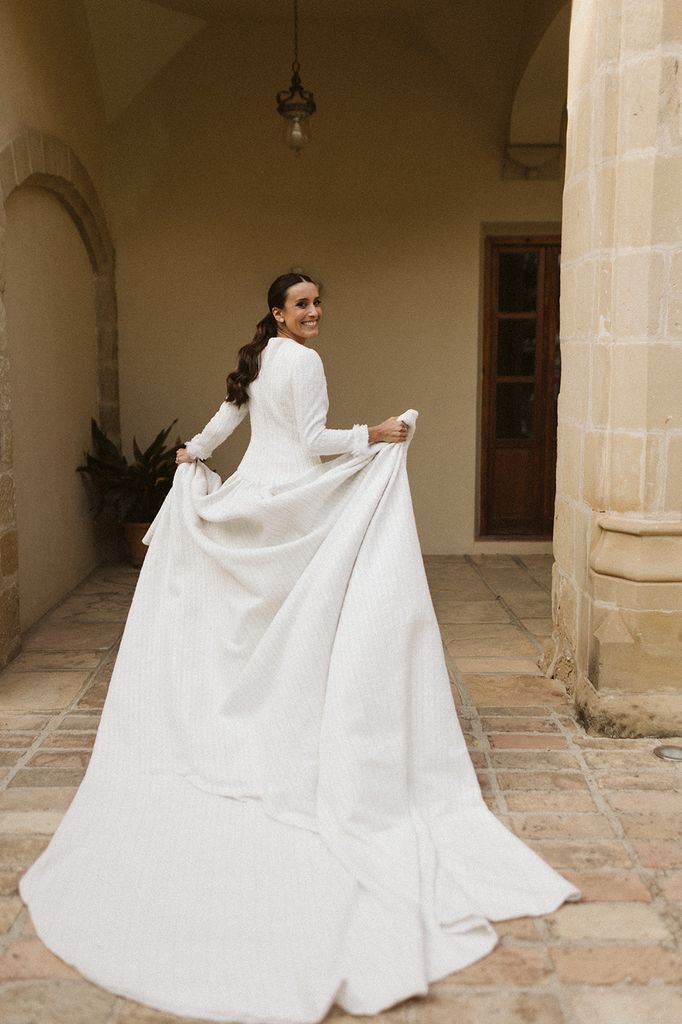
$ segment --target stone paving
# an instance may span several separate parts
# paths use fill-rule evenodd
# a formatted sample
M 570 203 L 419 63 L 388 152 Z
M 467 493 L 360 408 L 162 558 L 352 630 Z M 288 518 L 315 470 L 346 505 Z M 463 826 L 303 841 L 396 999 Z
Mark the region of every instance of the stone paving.
M 496 925 L 502 941 L 486 959 L 437 983 L 427 997 L 416 997 L 366 1021 L 389 1024 L 679 1024 L 682 1020 L 682 818 L 682 766 L 659 761 L 652 753 L 657 740 L 614 740 L 584 734 L 560 684 L 543 676 L 537 664 L 550 629 L 550 556 L 526 556 L 428 557 L 425 561 L 452 677 L 453 693 L 487 801 L 501 819 L 553 865 L 581 886 L 584 899 L 542 919 L 520 919 Z M 137 573 L 126 566 L 105 566 L 95 572 L 25 635 L 22 653 L 0 675 L 0 1019 L 5 1024 L 159 1024 L 182 1020 L 100 990 L 47 950 L 36 937 L 28 913 L 17 894 L 17 879 L 45 846 L 73 796 L 87 764 Z M 328 1019 L 336 1024 L 358 1020 L 334 1008 Z

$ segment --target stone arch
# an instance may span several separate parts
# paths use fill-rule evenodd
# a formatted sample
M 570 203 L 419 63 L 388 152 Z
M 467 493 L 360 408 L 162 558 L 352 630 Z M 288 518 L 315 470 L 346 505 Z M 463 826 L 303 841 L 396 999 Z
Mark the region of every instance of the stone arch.
M 83 240 L 94 274 L 95 294 L 97 373 L 97 400 L 100 424 L 115 441 L 120 439 L 118 368 L 118 339 L 114 249 L 104 214 L 95 189 L 86 169 L 71 148 L 58 138 L 46 132 L 25 128 L 0 147 L 0 356 L 0 668 L 18 652 L 20 646 L 17 531 L 14 486 L 8 343 L 4 302 L 5 280 L 5 205 L 10 194 L 21 185 L 33 185 L 47 190 L 65 207 Z

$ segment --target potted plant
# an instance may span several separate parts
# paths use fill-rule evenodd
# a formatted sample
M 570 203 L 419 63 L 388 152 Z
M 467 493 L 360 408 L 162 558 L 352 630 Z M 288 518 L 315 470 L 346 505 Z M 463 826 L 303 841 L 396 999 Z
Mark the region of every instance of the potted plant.
M 147 547 L 141 541 L 159 510 L 172 485 L 175 468 L 175 452 L 183 443 L 179 438 L 173 448 L 166 447 L 166 440 L 177 419 L 157 435 L 144 452 L 133 437 L 134 462 L 129 464 L 119 447 L 107 437 L 93 417 L 91 421 L 92 452 L 85 452 L 85 463 L 77 467 L 77 471 L 83 473 L 94 501 L 91 507 L 96 519 L 103 517 L 122 526 L 133 566 L 142 566 Z

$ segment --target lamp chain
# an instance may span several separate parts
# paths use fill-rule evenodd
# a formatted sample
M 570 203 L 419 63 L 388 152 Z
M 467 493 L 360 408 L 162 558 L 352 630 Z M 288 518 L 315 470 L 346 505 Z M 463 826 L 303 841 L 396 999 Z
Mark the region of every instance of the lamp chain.
M 292 67 L 295 72 L 300 71 L 300 65 L 298 55 L 298 0 L 293 0 L 294 14 L 294 61 Z

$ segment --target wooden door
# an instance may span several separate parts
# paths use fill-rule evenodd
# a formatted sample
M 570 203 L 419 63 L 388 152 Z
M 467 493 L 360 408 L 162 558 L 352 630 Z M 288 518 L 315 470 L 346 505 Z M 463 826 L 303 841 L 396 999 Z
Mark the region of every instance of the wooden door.
M 486 239 L 484 301 L 484 340 L 482 378 L 482 414 L 480 536 L 551 538 L 555 490 L 557 396 L 560 376 L 559 321 L 559 237 L 535 238 L 490 238 Z

